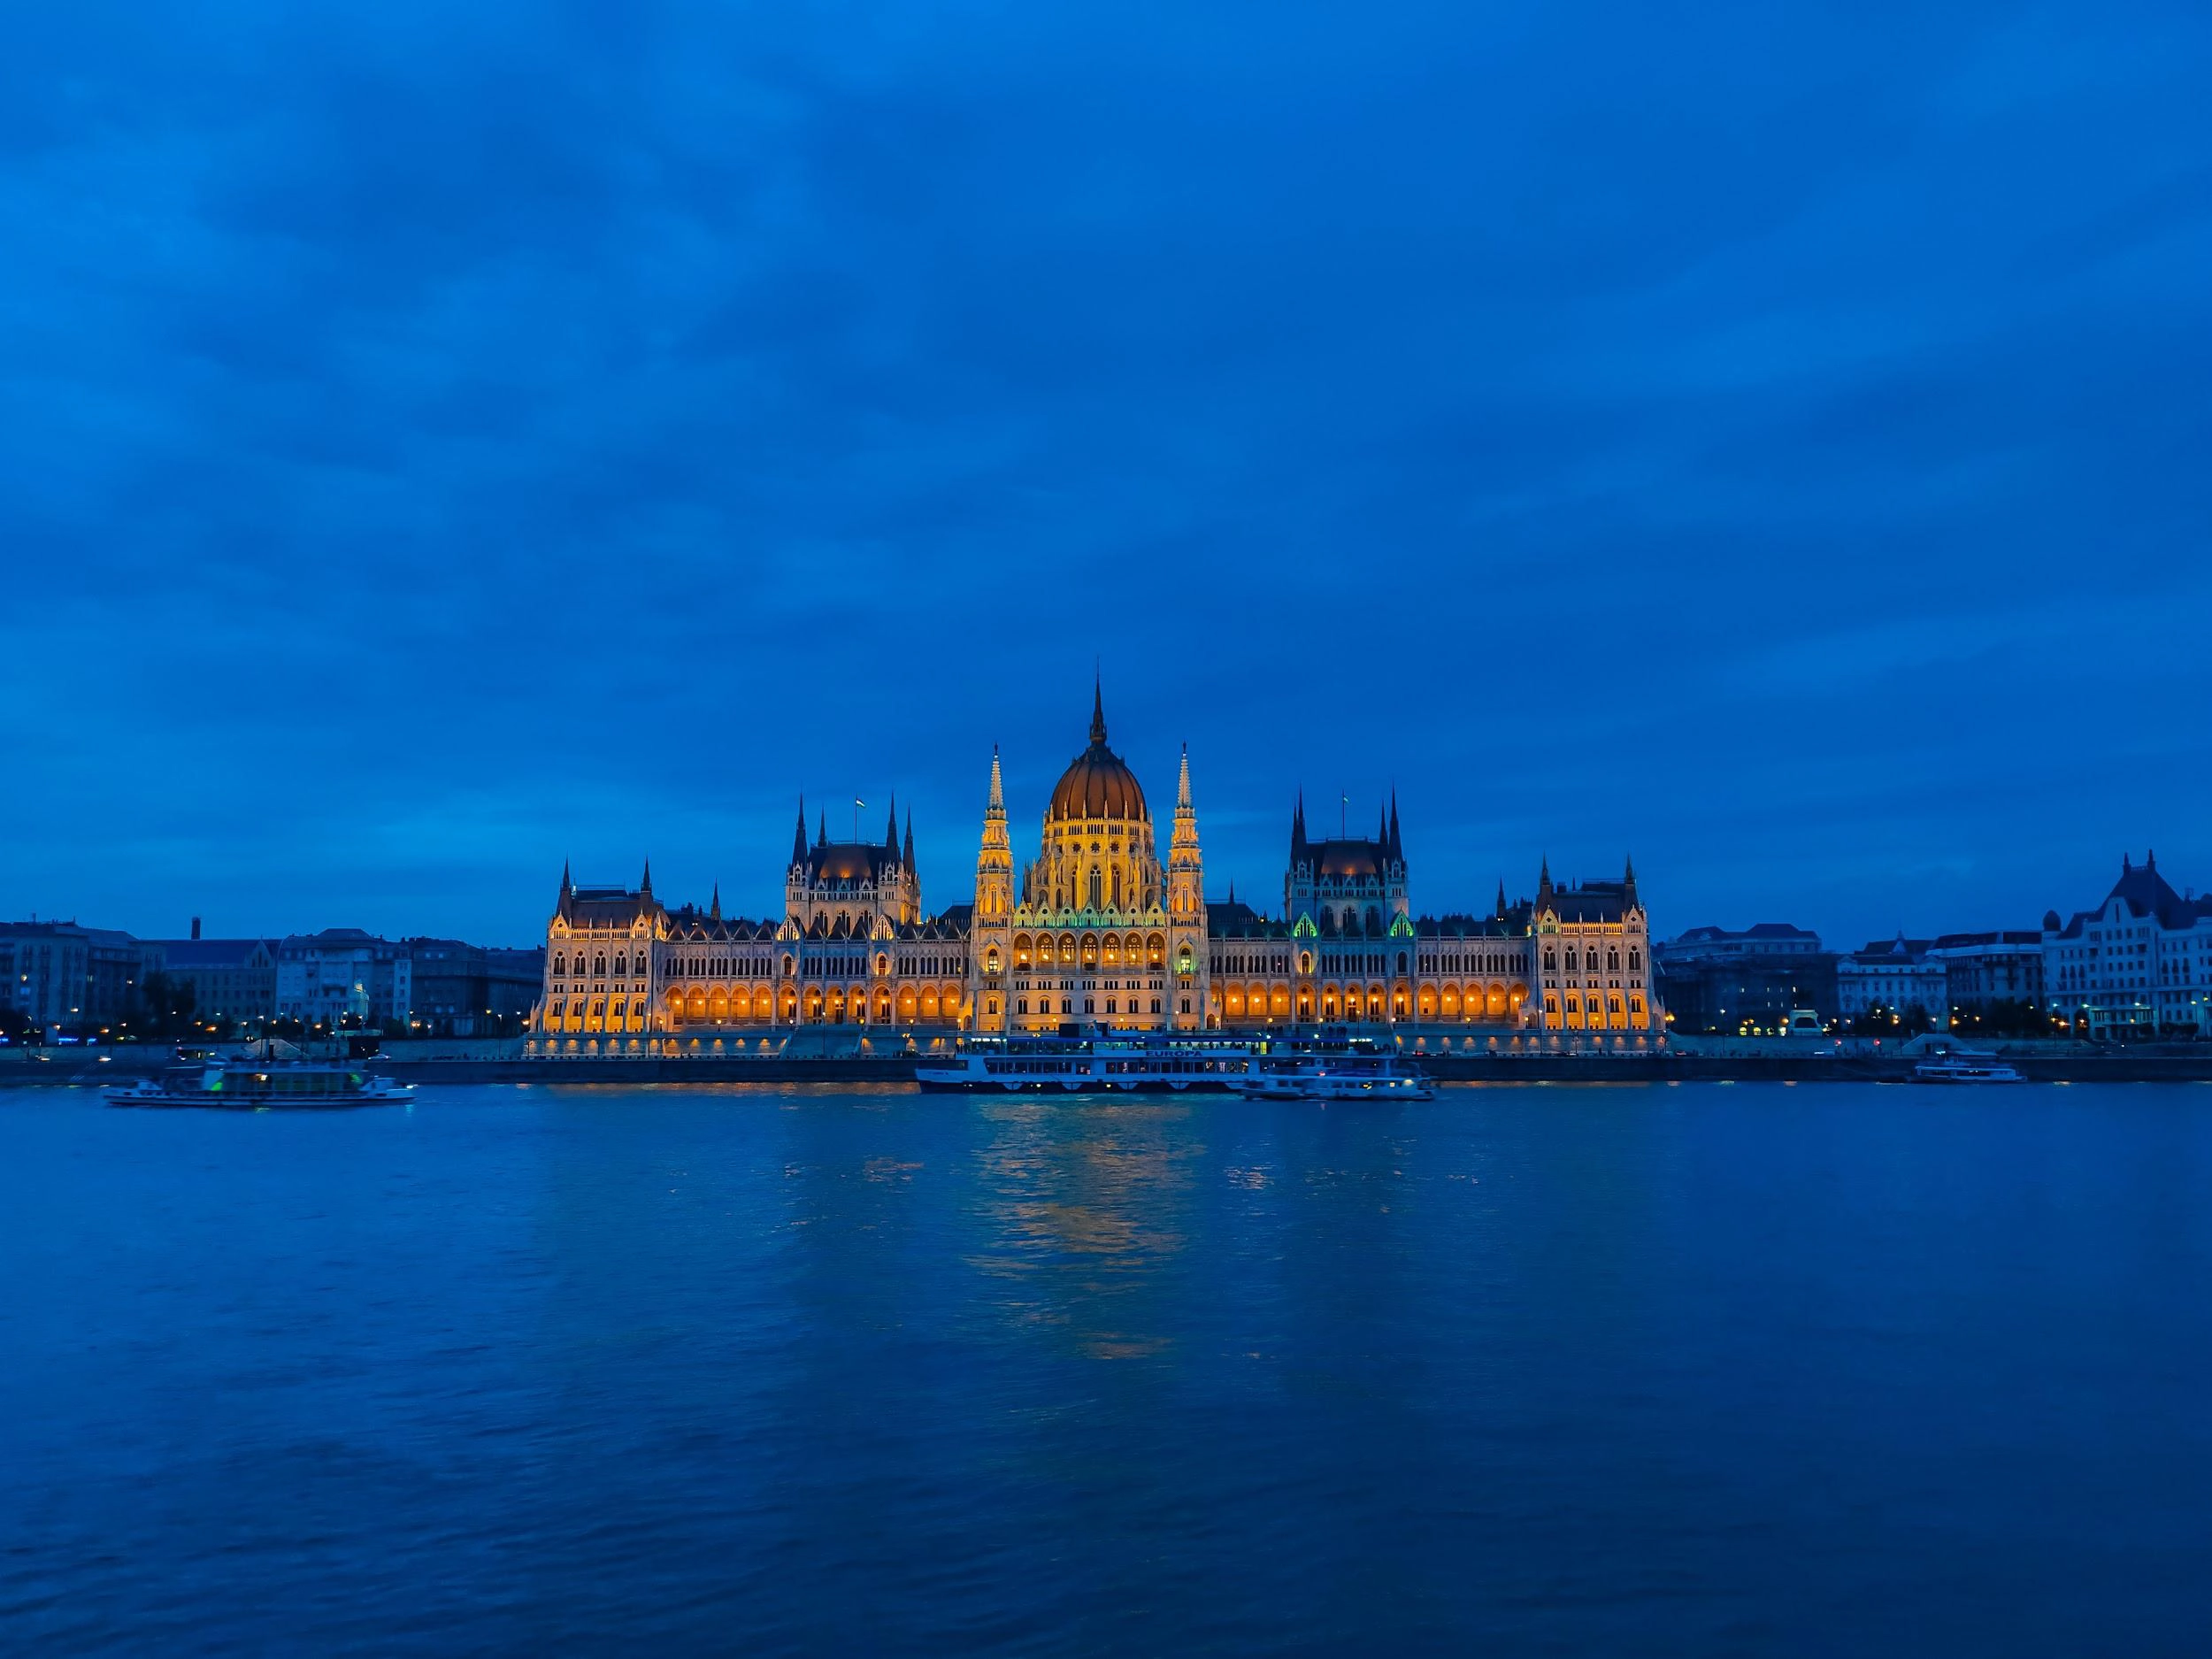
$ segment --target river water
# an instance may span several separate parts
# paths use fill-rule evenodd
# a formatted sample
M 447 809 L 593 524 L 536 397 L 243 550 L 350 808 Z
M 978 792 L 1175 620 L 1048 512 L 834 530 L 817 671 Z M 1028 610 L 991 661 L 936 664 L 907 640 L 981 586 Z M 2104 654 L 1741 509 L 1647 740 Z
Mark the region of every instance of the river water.
M 79 1089 L 0 1093 L 0 1649 L 47 1652 L 720 1651 L 771 1654 L 2203 1654 L 2212 1638 L 2212 1087 L 1659 1086 L 1455 1087 L 1432 1103 L 1327 1109 L 1200 1099 L 971 1100 L 872 1088 L 426 1089 L 412 1106 L 330 1115 L 113 1111 Z

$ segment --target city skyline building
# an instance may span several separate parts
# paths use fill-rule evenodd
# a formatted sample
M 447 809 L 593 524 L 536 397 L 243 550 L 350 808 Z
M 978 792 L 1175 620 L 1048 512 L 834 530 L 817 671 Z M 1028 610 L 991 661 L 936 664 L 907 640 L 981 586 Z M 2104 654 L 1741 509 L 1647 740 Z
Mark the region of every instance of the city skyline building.
M 543 992 L 531 1023 L 538 1034 L 580 1041 L 825 1024 L 1047 1033 L 1073 1022 L 1133 1032 L 1355 1022 L 1450 1028 L 1489 1035 L 1548 1033 L 1624 1043 L 1646 1041 L 1664 1024 L 1652 985 L 1648 920 L 1630 860 L 1619 879 L 1557 884 L 1542 859 L 1534 898 L 1509 900 L 1502 879 L 1488 911 L 1416 914 L 1396 793 L 1379 810 L 1375 836 L 1311 837 L 1302 791 L 1293 806 L 1280 913 L 1266 914 L 1229 893 L 1210 901 L 1190 754 L 1180 751 L 1164 860 L 1146 793 L 1132 766 L 1110 746 L 1102 686 L 1095 682 L 1087 741 L 1048 793 L 1033 859 L 1018 860 L 999 751 L 992 753 L 971 897 L 931 913 L 925 904 L 910 815 L 902 833 L 894 803 L 880 841 L 832 841 L 820 808 L 810 841 L 802 799 L 778 918 L 725 918 L 718 887 L 707 907 L 665 907 L 652 892 L 649 860 L 637 887 L 578 887 L 565 867 L 546 935 Z

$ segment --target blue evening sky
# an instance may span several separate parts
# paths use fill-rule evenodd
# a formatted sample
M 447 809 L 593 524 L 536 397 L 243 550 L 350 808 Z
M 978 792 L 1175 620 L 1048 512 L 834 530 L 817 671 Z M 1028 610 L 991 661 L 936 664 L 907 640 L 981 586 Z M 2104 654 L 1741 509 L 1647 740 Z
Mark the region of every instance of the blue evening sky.
M 522 942 L 538 936 L 565 857 L 582 879 L 631 879 L 649 853 L 663 896 L 775 906 L 798 792 L 840 825 L 911 803 L 931 908 L 967 898 L 992 741 L 1002 744 L 1018 848 L 1033 849 L 1045 790 L 1081 744 L 1098 658 L 1113 733 L 1165 821 L 1179 742 L 1192 750 L 1211 889 L 1278 902 L 1292 792 L 1302 783 L 1317 829 L 1397 787 L 1420 909 L 1487 905 L 1499 877 L 1616 872 L 1632 849 L 1658 928 L 1794 918 L 1838 939 L 2012 925 L 2091 902 L 2147 842 L 2177 885 L 2212 886 L 2206 629 L 2212 571 L 2212 8 L 2176 4 L 852 5 L 78 0 L 13 18 L 0 88 L 0 915 L 61 914 L 151 934 L 363 927 Z

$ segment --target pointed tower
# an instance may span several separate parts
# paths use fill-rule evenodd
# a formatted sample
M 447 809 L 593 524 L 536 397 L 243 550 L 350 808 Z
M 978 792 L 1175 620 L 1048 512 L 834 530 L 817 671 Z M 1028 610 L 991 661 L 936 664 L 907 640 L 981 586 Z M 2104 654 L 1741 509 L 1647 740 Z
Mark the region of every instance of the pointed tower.
M 899 847 L 897 815 L 895 791 L 891 794 L 885 843 L 886 851 L 895 858 L 897 855 Z
M 1500 878 L 1497 889 L 1495 914 L 1499 919 L 1503 920 L 1508 914 L 1508 903 L 1504 881 Z
M 1179 1030 L 1202 1027 L 1206 1016 L 1207 979 L 1206 918 L 1202 880 L 1202 860 L 1186 743 L 1183 747 L 1172 825 L 1167 879 L 1170 932 L 1167 1022 Z
M 569 910 L 573 891 L 570 863 L 565 859 L 564 869 L 557 904 L 557 914 L 565 917 Z
M 1548 861 L 1547 854 L 1542 860 L 1537 899 L 1537 904 L 1540 910 L 1551 902 L 1555 891 L 1548 866 Z
M 915 869 L 915 858 L 910 805 L 907 816 L 903 843 L 901 856 L 902 864 L 910 872 Z
M 1632 854 L 1625 858 L 1624 883 L 1624 910 L 1633 910 L 1640 908 L 1638 892 L 1637 879 Z
M 1386 895 L 1388 911 L 1393 918 L 1408 918 L 1410 912 L 1409 872 L 1407 869 L 1402 837 L 1394 785 L 1391 793 L 1387 814 L 1386 846 L 1384 858 Z
M 718 879 L 713 887 L 710 911 L 710 919 L 716 921 L 721 920 L 722 917 L 719 897 Z
M 807 861 L 807 841 L 804 833 L 803 817 L 803 794 L 799 799 L 797 818 L 790 867 L 795 868 L 803 867 Z
M 826 810 L 818 809 L 818 832 L 815 844 L 817 848 L 826 846 Z
M 1011 926 L 1014 909 L 1013 869 L 999 752 L 994 744 L 985 816 L 976 867 L 974 902 L 971 923 L 968 981 L 969 1025 L 979 1031 L 1002 1032 L 1009 1029 L 1011 999 L 1008 993 L 1012 962 Z
M 645 859 L 639 894 L 641 899 L 650 900 L 652 893 L 649 856 Z

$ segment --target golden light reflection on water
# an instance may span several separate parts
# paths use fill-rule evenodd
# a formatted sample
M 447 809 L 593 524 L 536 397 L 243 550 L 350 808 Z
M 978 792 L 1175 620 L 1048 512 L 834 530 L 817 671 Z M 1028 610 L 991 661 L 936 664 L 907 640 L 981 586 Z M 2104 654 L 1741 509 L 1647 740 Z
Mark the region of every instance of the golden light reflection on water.
M 1082 1355 L 1102 1361 L 1152 1357 L 1173 1345 L 1160 1327 L 1159 1305 L 1171 1292 L 1167 1268 L 1187 1248 L 1190 1207 L 1206 1147 L 1191 1138 L 1191 1108 L 1171 1102 L 1077 1100 L 1046 1102 L 1024 1100 L 993 1104 L 986 1114 L 992 1133 L 979 1151 L 981 1202 L 979 1216 L 989 1242 L 968 1263 L 994 1286 L 998 1315 L 1014 1328 L 1056 1328 Z

